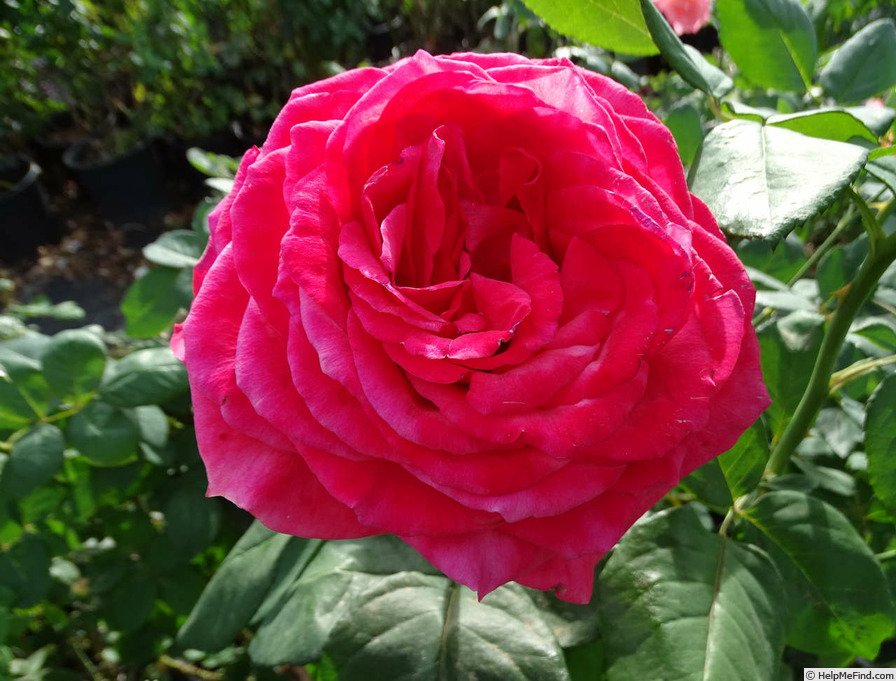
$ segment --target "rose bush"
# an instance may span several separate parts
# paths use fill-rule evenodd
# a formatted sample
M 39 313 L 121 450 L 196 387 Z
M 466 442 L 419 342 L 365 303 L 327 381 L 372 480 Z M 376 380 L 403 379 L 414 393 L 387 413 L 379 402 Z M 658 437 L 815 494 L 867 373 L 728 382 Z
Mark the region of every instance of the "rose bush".
M 636 97 L 614 82 L 559 60 L 532 61 L 513 54 L 432 56 L 422 52 L 387 68 L 357 69 L 294 91 L 262 147 L 246 152 L 232 191 L 210 216 L 211 241 L 195 273 L 196 300 L 172 345 L 189 370 L 199 447 L 207 468 L 210 495 L 224 495 L 276 531 L 325 539 L 396 533 L 450 577 L 483 594 L 511 580 L 584 603 L 591 594 L 594 565 L 634 522 L 685 475 L 730 447 L 768 404 L 752 325 L 754 289 L 705 206 L 689 193 L 671 134 Z

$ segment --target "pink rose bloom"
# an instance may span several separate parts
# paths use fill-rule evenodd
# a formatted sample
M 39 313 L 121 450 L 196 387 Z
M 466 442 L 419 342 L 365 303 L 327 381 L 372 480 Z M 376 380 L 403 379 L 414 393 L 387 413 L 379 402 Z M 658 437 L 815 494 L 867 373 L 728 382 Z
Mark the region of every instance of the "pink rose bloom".
M 653 0 L 655 5 L 665 17 L 677 35 L 696 33 L 709 22 L 712 4 L 712 0 Z
M 197 436 L 209 479 L 209 495 L 223 495 L 278 532 L 321 538 L 349 538 L 386 533 L 398 535 L 451 578 L 484 594 L 511 580 L 578 602 L 590 599 L 595 564 L 635 521 L 683 477 L 732 445 L 768 404 L 753 327 L 754 288 L 704 205 L 689 193 L 672 136 L 635 95 L 613 81 L 558 59 L 534 61 L 512 54 L 431 56 L 422 52 L 385 69 L 362 68 L 295 90 L 261 148 L 246 152 L 232 191 L 210 216 L 211 241 L 195 272 L 196 302 L 172 343 L 190 374 Z

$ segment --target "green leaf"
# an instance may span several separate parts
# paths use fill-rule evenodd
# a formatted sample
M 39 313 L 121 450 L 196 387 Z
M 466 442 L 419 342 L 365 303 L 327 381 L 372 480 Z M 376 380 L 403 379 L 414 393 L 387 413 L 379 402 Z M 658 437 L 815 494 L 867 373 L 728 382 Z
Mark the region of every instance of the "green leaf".
M 239 160 L 232 157 L 211 152 L 196 147 L 192 147 L 187 150 L 186 155 L 188 160 L 192 166 L 201 172 L 212 177 L 233 178 L 238 168 Z
M 868 467 L 870 482 L 878 498 L 892 517 L 896 518 L 896 376 L 891 375 L 877 387 L 868 403 L 865 427 L 865 450 L 868 456 Z
M 859 106 L 846 107 L 843 109 L 864 123 L 875 135 L 879 136 L 884 135 L 893 123 L 896 116 L 896 111 L 892 108 L 888 106 L 880 106 L 867 105 Z
M 840 102 L 860 102 L 882 92 L 896 83 L 896 23 L 888 18 L 872 22 L 852 36 L 835 51 L 819 75 L 819 81 L 826 93 Z
M 248 649 L 255 663 L 265 665 L 306 664 L 320 659 L 324 652 L 342 681 L 401 678 L 404 673 L 418 679 L 569 679 L 558 638 L 572 645 L 588 642 L 595 636 L 593 606 L 542 609 L 544 595 L 513 585 L 500 588 L 479 602 L 473 592 L 448 580 L 399 539 L 385 536 L 348 541 L 309 540 L 276 534 L 255 523 L 228 556 L 202 596 L 179 635 L 180 645 L 211 650 L 227 646 L 244 626 L 251 623 L 258 628 Z
M 100 613 L 114 631 L 130 631 L 135 629 L 147 620 L 151 612 L 157 593 L 156 581 L 141 568 L 130 568 L 118 582 L 103 595 Z
M 664 122 L 672 133 L 678 147 L 678 151 L 683 164 L 689 165 L 694 159 L 704 136 L 700 116 L 696 108 L 688 103 L 671 109 L 665 118 Z
M 719 464 L 734 499 L 753 491 L 759 483 L 770 454 L 768 436 L 761 420 L 757 420 L 754 424 L 741 435 L 734 447 L 721 455 L 718 459 Z
M 333 630 L 326 651 L 338 671 L 340 681 L 390 681 L 401 678 L 440 681 L 471 679 L 502 681 L 513 679 L 524 681 L 567 681 L 569 677 L 561 649 L 524 590 L 516 585 L 506 586 L 491 593 L 479 603 L 474 592 L 441 576 L 404 572 L 380 578 L 355 595 L 352 615 L 340 619 Z
M 294 561 L 309 540 L 276 533 L 255 521 L 239 540 L 214 575 L 178 635 L 178 641 L 182 646 L 212 652 L 220 650 L 231 644 L 243 627 L 247 625 L 272 586 L 282 559 Z
M 799 0 L 716 0 L 716 12 L 719 22 L 719 36 L 721 44 L 731 56 L 743 74 L 752 82 L 763 87 L 788 91 L 805 92 L 813 77 L 817 52 L 816 34 L 810 17 Z
M 192 299 L 192 270 L 159 267 L 150 270 L 131 285 L 124 296 L 121 306 L 126 322 L 125 332 L 133 338 L 149 338 L 157 336 L 171 326 L 180 308 L 188 308 Z
M 66 402 L 76 405 L 86 404 L 100 384 L 106 364 L 106 349 L 104 343 L 94 334 L 82 329 L 61 331 L 53 337 L 42 356 L 42 363 L 45 379 L 56 396 Z
M 806 220 L 829 206 L 859 173 L 868 154 L 867 150 L 851 144 L 814 138 L 775 126 L 764 126 L 753 121 L 735 120 L 718 126 L 709 133 L 691 169 L 689 179 L 693 192 L 708 204 L 723 229 L 734 235 L 772 239 L 781 238 Z
M 794 276 L 805 263 L 807 259 L 803 242 L 792 234 L 774 244 L 758 240 L 743 240 L 736 247 L 737 253 L 744 265 L 758 270 L 767 275 L 771 275 L 780 282 L 787 282 Z
M 788 423 L 805 390 L 823 338 L 824 319 L 816 313 L 794 312 L 776 323 L 763 328 L 759 333 L 760 350 L 763 376 L 773 403 L 767 410 L 773 435 L 778 438 Z
M 848 142 L 853 139 L 865 139 L 877 145 L 878 138 L 860 119 L 844 110 L 817 110 L 811 111 L 771 116 L 766 120 L 766 124 L 789 129 L 813 137 L 843 142 Z
M 719 99 L 733 89 L 733 82 L 726 74 L 709 63 L 703 55 L 693 48 L 683 43 L 651 0 L 640 0 L 641 9 L 650 34 L 663 55 L 684 80 L 699 90 Z
M 598 596 L 608 681 L 641 681 L 654 678 L 747 681 L 772 678 L 785 644 L 786 616 L 781 578 L 765 552 L 706 531 L 690 505 L 659 513 L 633 526 L 616 547 L 598 581 Z
M 351 541 L 312 542 L 305 546 L 302 555 L 292 561 L 284 563 L 273 588 L 259 608 L 254 621 L 260 624 L 249 651 L 255 662 L 269 666 L 289 662 L 301 663 L 316 660 L 330 637 L 333 628 L 341 618 L 351 618 L 357 607 L 354 595 L 395 572 L 410 571 L 431 575 L 439 574 L 412 549 L 395 537 L 383 536 Z
M 167 347 L 139 350 L 125 357 L 113 366 L 106 376 L 101 386 L 100 395 L 107 402 L 118 407 L 132 407 L 147 404 L 160 404 L 188 390 L 188 385 L 186 369 Z
M 42 373 L 42 368 L 39 362 L 6 348 L 0 348 L 0 430 L 14 430 L 30 424 L 46 413 L 50 399 L 50 390 Z
M 814 429 L 835 454 L 844 460 L 856 450 L 857 445 L 863 440 L 864 407 L 860 404 L 843 395 L 841 407 L 834 407 L 822 409 L 819 413 L 815 423 Z
M 191 484 L 182 484 L 177 487 L 165 506 L 166 531 L 172 543 L 177 550 L 192 556 L 205 548 L 215 539 L 220 523 L 220 509 L 218 500 L 206 498 L 202 490 Z
M 819 653 L 845 651 L 871 659 L 876 658 L 881 642 L 893 635 L 896 613 L 885 576 L 873 553 L 845 516 L 827 503 L 799 492 L 779 491 L 765 494 L 744 515 L 761 534 L 763 546 L 770 552 L 789 586 L 788 593 L 791 621 L 788 643 L 801 650 Z
M 26 535 L 10 548 L 0 552 L 0 590 L 4 587 L 12 590 L 16 597 L 14 603 L 15 607 L 28 608 L 38 604 L 45 596 L 51 585 L 50 571 L 50 556 L 44 543 L 34 535 Z
M 851 282 L 854 278 L 870 250 L 869 240 L 866 234 L 862 234 L 859 238 L 847 244 L 833 249 L 823 256 L 819 263 L 816 275 L 816 280 L 820 294 L 823 300 L 828 298 Z
M 18 499 L 26 496 L 37 487 L 50 481 L 55 473 L 62 467 L 65 444 L 63 434 L 56 426 L 49 424 L 38 424 L 16 442 L 5 465 L 0 470 L 0 498 L 4 497 Z
M 610 50 L 633 55 L 645 55 L 656 54 L 658 50 L 653 41 L 642 13 L 639 0 L 524 0 L 526 5 L 548 23 L 556 31 L 585 42 Z
M 205 248 L 205 239 L 199 234 L 194 231 L 186 230 L 174 230 L 164 233 L 155 241 L 144 247 L 143 254 L 146 259 L 157 265 L 173 268 L 191 268 L 197 263 Z
M 892 156 L 880 156 L 869 162 L 866 166 L 868 173 L 872 175 L 889 186 L 892 191 L 896 192 L 896 157 Z
M 70 445 L 89 461 L 97 466 L 119 466 L 135 458 L 138 436 L 137 430 L 133 423 L 121 410 L 101 401 L 92 401 L 82 410 L 73 416 L 68 426 L 67 432 Z
M 718 460 L 714 459 L 694 471 L 680 482 L 681 486 L 694 494 L 696 498 L 711 508 L 723 513 L 733 505 L 733 499 Z

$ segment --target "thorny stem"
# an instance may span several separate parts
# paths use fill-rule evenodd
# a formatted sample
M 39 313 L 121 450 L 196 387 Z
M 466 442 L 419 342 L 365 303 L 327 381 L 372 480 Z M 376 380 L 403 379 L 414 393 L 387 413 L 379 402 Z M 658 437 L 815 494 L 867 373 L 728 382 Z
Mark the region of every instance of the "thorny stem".
M 879 279 L 887 268 L 896 258 L 896 234 L 880 240 L 864 262 L 853 282 L 844 288 L 844 292 L 836 311 L 832 316 L 826 332 L 807 387 L 789 423 L 773 451 L 766 471 L 767 475 L 778 475 L 785 470 L 797 446 L 805 436 L 830 391 L 830 380 L 838 353 L 849 329 L 859 310 L 868 298 Z

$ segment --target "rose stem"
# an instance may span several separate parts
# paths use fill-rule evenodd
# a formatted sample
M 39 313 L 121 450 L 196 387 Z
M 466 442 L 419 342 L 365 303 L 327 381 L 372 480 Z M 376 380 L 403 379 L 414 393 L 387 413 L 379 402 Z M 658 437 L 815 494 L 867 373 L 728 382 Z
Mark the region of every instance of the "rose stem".
M 811 427 L 817 414 L 830 392 L 830 378 L 842 343 L 857 314 L 870 295 L 882 274 L 896 258 L 896 233 L 883 239 L 873 247 L 854 280 L 849 285 L 829 323 L 807 387 L 790 421 L 773 450 L 766 471 L 767 475 L 778 475 L 785 470 L 796 448 Z M 873 234 L 877 230 L 868 230 Z

